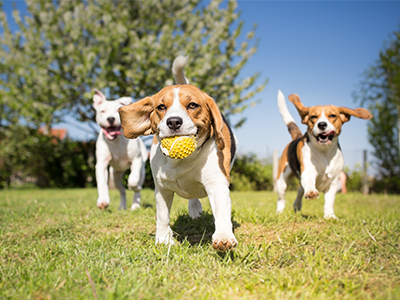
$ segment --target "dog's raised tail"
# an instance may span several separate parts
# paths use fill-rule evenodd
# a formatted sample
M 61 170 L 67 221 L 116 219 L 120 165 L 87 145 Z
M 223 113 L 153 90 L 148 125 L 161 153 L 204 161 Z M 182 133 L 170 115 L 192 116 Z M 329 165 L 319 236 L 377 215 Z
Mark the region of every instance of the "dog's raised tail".
M 179 56 L 174 59 L 172 67 L 172 71 L 175 81 L 176 84 L 189 84 L 189 80 L 185 77 L 184 71 L 184 67 L 186 66 L 188 58 L 187 56 Z
M 284 122 L 288 128 L 289 132 L 291 135 L 293 140 L 302 137 L 302 134 L 299 128 L 295 123 L 295 121 L 291 115 L 287 107 L 284 94 L 279 90 L 278 93 L 277 100 L 278 108 Z

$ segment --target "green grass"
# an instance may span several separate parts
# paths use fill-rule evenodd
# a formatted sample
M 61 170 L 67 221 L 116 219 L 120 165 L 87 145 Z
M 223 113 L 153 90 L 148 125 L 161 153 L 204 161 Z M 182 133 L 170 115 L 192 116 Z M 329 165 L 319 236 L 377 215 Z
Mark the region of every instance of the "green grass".
M 97 193 L 95 189 L 73 189 L 69 190 L 0 190 L 0 299 L 237 299 L 400 299 L 400 196 L 350 194 L 337 196 L 335 210 L 339 220 L 323 220 L 323 198 L 304 202 L 302 213 L 295 215 L 291 208 L 295 193 L 288 193 L 288 207 L 282 215 L 275 215 L 276 197 L 273 192 L 232 192 L 234 228 L 239 244 L 235 250 L 226 254 L 217 253 L 210 246 L 214 226 L 207 198 L 202 200 L 205 211 L 201 219 L 193 221 L 188 217 L 185 199 L 175 199 L 172 210 L 171 224 L 179 244 L 175 246 L 154 245 L 155 223 L 155 202 L 152 190 L 145 190 L 142 197 L 143 207 L 136 211 L 118 211 L 119 197 L 116 191 L 111 192 L 112 202 L 109 210 L 101 211 L 96 208 Z

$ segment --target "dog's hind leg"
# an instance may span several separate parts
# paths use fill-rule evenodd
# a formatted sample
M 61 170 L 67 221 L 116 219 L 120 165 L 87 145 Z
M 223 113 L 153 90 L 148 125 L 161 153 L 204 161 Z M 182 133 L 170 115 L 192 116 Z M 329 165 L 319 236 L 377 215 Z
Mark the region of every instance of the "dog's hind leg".
M 295 213 L 301 210 L 302 206 L 302 199 L 304 195 L 304 190 L 302 186 L 300 186 L 298 190 L 297 196 L 295 201 L 293 205 Z
M 145 164 L 140 156 L 139 156 L 132 161 L 130 174 L 128 178 L 128 185 L 129 189 L 133 190 L 134 194 L 133 203 L 130 210 L 134 210 L 140 207 L 141 197 L 140 191 L 142 190 L 142 186 L 144 182 L 145 176 Z
M 276 182 L 276 189 L 278 194 L 277 209 L 276 214 L 282 213 L 283 209 L 284 211 L 286 201 L 285 198 L 285 194 L 287 187 L 288 182 L 289 182 L 293 175 L 291 170 L 289 166 L 286 166 L 284 170 L 280 175 Z
M 202 205 L 199 199 L 189 199 L 188 202 L 188 207 L 189 215 L 192 219 L 196 219 L 200 218 L 203 212 L 202 207 Z
M 135 192 L 134 195 L 133 199 L 133 203 L 131 207 L 131 210 L 135 210 L 139 208 L 140 208 L 141 198 L 141 193 L 139 192 Z
M 96 177 L 98 193 L 97 206 L 101 209 L 105 209 L 109 206 L 110 202 L 109 192 L 108 185 L 108 172 L 107 168 L 109 161 L 103 161 L 98 158 L 96 165 L 95 170 L 96 168 Z
M 118 171 L 114 171 L 116 170 L 110 168 L 110 174 L 112 171 L 112 176 L 110 176 L 110 180 L 112 178 L 114 182 L 114 186 L 118 189 L 120 196 L 120 203 L 119 210 L 124 209 L 126 209 L 126 193 L 125 188 L 122 182 L 122 180 L 124 172 Z

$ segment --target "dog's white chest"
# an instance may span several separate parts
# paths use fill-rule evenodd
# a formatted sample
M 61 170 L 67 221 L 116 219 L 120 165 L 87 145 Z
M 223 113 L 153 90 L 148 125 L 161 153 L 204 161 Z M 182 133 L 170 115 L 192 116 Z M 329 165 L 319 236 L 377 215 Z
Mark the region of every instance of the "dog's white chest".
M 170 190 L 172 190 L 178 195 L 183 198 L 190 199 L 199 198 L 203 198 L 207 196 L 206 190 L 204 188 L 203 184 L 197 181 L 189 181 L 185 178 L 180 178 L 174 181 L 167 180 L 163 180 L 163 181 L 162 185 L 166 188 Z
M 315 170 L 317 174 L 315 183 L 317 189 L 323 191 L 327 190 L 330 186 L 333 180 L 336 180 L 339 174 L 343 167 L 343 156 L 341 150 L 337 147 L 330 152 L 321 152 L 317 151 L 311 147 L 307 143 L 303 149 L 303 162 L 306 169 L 311 169 Z
M 112 153 L 112 160 L 110 161 L 110 165 L 116 170 L 127 170 L 129 167 L 131 163 L 131 160 L 127 158 L 129 157 L 123 156 L 114 156 Z
M 187 199 L 194 198 L 202 198 L 207 196 L 204 186 L 201 182 L 201 171 L 198 167 L 195 161 L 188 162 L 184 161 L 171 161 L 171 159 L 158 156 L 155 160 L 151 160 L 152 169 L 154 178 L 157 182 L 159 187 L 161 187 L 173 191 L 180 196 Z M 169 161 L 169 163 L 159 165 L 159 161 L 164 159 Z M 157 164 L 157 167 L 152 167 Z

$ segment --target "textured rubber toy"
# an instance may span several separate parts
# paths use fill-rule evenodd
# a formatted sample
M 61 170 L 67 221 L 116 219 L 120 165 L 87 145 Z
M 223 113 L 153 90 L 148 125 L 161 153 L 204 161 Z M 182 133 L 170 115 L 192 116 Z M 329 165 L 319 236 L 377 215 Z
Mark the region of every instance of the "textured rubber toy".
M 197 146 L 197 142 L 195 136 L 177 136 L 161 139 L 161 150 L 163 154 L 170 157 L 174 159 L 181 159 L 185 158 L 194 152 Z

